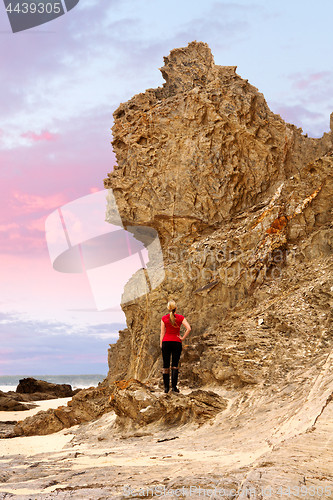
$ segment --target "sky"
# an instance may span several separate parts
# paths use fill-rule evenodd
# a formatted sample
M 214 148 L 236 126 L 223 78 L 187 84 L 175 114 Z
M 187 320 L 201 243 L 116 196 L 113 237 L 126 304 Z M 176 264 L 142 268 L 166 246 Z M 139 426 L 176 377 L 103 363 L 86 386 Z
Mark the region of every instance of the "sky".
M 167 0 L 81 0 L 75 8 L 49 23 L 17 33 L 12 33 L 4 4 L 0 2 L 0 176 L 0 375 L 107 373 L 107 348 L 118 339 L 118 330 L 125 327 L 125 317 L 119 305 L 122 288 L 120 281 L 111 277 L 107 286 L 114 291 L 113 303 L 106 309 L 98 310 L 87 273 L 63 273 L 53 269 L 46 238 L 45 222 L 52 213 L 80 199 L 103 191 L 103 180 L 117 162 L 110 144 L 113 113 L 120 103 L 147 89 L 162 86 L 163 80 L 159 69 L 172 48 L 184 47 L 193 40 L 207 42 L 217 65 L 237 66 L 237 73 L 263 93 L 271 109 L 288 122 L 295 124 L 311 137 L 319 137 L 329 130 L 329 117 L 333 109 L 333 69 L 331 25 L 333 5 L 329 0 L 232 1 Z

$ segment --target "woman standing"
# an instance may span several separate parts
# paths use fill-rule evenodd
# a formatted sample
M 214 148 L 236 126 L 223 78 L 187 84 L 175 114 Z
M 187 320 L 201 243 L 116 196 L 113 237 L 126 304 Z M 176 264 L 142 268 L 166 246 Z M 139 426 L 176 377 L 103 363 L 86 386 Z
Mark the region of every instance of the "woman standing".
M 178 393 L 179 391 L 177 387 L 178 377 L 178 365 L 182 349 L 182 342 L 188 335 L 191 330 L 191 328 L 184 316 L 175 313 L 177 308 L 176 304 L 173 300 L 168 302 L 167 307 L 170 313 L 162 317 L 161 322 L 161 327 L 160 346 L 162 350 L 163 364 L 163 369 L 162 371 L 163 375 L 164 389 L 165 394 L 169 392 L 170 359 L 172 355 L 172 374 L 171 378 L 172 384 L 172 391 Z M 180 334 L 180 326 L 183 324 L 187 330 L 181 338 Z

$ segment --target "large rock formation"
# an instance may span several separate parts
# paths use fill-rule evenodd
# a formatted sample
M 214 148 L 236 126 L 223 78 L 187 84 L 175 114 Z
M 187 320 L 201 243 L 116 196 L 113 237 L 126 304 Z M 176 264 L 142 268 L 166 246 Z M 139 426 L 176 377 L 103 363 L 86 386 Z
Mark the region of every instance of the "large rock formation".
M 42 380 L 37 380 L 31 377 L 20 379 L 18 385 L 16 389 L 16 393 L 24 395 L 31 395 L 34 400 L 52 399 L 61 398 L 71 397 L 81 390 L 80 389 L 72 390 L 71 384 L 58 384 L 52 383 Z
M 112 392 L 109 401 L 110 405 L 117 415 L 115 426 L 118 431 L 125 432 L 146 429 L 152 432 L 165 428 L 168 429 L 176 426 L 194 423 L 198 425 L 202 424 L 213 418 L 219 413 L 226 409 L 227 405 L 227 401 L 217 394 L 211 391 L 196 390 L 187 395 L 174 393 L 170 393 L 162 397 L 155 394 L 145 385 L 136 380 L 131 380 L 127 382 L 119 381 L 111 385 Z
M 194 386 L 231 384 L 238 387 L 248 384 L 264 383 L 288 376 L 305 363 L 309 369 L 323 363 L 332 347 L 330 305 L 333 300 L 333 279 L 329 276 L 332 264 L 333 154 L 333 115 L 331 115 L 331 132 L 318 139 L 308 138 L 301 130 L 270 111 L 262 94 L 236 73 L 236 67 L 215 66 L 208 44 L 192 42 L 185 48 L 172 50 L 161 70 L 166 82 L 162 88 L 150 89 L 120 105 L 114 114 L 113 145 L 118 164 L 105 180 L 105 188 L 112 188 L 124 226 L 150 226 L 158 232 L 162 247 L 166 277 L 163 283 L 145 296 L 122 305 L 128 325 L 109 352 L 109 373 L 106 384 L 118 379 L 136 377 L 143 381 L 157 376 L 160 365 L 159 334 L 161 316 L 166 313 L 166 303 L 172 297 L 178 304 L 178 311 L 185 315 L 193 328 L 181 361 L 180 380 Z M 135 285 L 135 274 L 124 288 Z
M 16 423 L 10 431 L 6 433 L 5 437 L 29 436 L 38 435 L 47 435 L 79 424 L 86 423 L 98 418 L 107 413 L 115 411 L 117 418 L 114 431 L 126 433 L 144 427 L 149 428 L 150 432 L 174 426 L 192 423 L 201 424 L 213 418 L 227 407 L 226 399 L 211 391 L 198 390 L 186 395 L 171 394 L 161 397 L 144 384 L 134 379 L 128 381 L 118 381 L 107 387 L 90 388 L 82 390 L 77 394 L 64 406 L 39 412 L 34 415 Z

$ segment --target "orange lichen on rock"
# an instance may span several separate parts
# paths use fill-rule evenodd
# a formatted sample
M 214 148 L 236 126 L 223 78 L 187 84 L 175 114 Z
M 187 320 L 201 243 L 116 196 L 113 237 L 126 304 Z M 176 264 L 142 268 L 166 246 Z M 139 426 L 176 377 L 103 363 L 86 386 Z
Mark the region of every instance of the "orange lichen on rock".
M 122 380 L 118 381 L 115 381 L 115 383 L 118 389 L 122 390 L 126 389 L 129 385 L 129 383 L 132 381 L 130 380 Z
M 256 221 L 254 225 L 252 225 L 251 229 L 255 229 L 259 224 L 265 220 L 267 216 L 274 208 L 274 206 L 271 207 L 264 211 Z
M 286 226 L 288 222 L 288 218 L 282 215 L 274 220 L 270 227 L 266 230 L 266 233 L 270 234 L 279 232 L 283 230 Z

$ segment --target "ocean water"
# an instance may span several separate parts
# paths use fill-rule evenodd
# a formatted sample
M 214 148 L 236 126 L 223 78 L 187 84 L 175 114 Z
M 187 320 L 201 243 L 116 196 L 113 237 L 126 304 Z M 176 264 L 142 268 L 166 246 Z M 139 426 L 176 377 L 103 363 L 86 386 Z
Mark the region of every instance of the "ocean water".
M 95 387 L 101 382 L 105 379 L 106 375 L 97 374 L 89 375 L 84 374 L 80 375 L 20 375 L 10 376 L 8 375 L 0 376 L 0 390 L 4 392 L 15 391 L 20 379 L 30 377 L 34 378 L 38 380 L 43 380 L 51 383 L 64 384 L 70 384 L 73 390 L 80 388 L 86 388 L 94 386 Z

